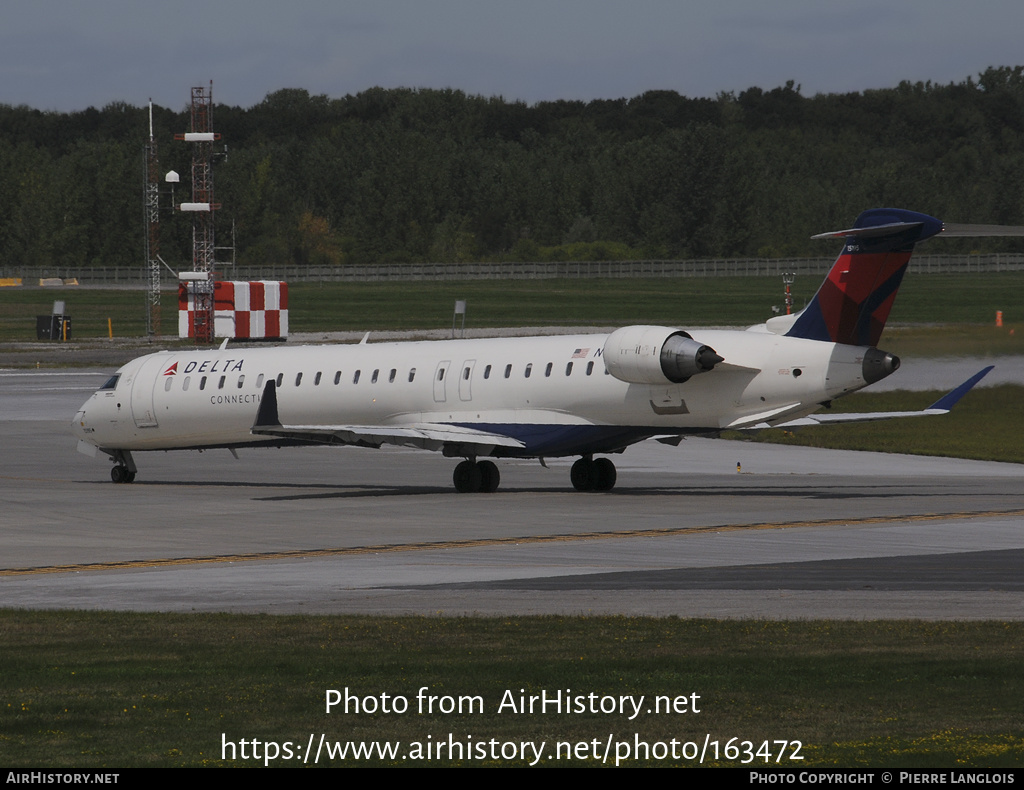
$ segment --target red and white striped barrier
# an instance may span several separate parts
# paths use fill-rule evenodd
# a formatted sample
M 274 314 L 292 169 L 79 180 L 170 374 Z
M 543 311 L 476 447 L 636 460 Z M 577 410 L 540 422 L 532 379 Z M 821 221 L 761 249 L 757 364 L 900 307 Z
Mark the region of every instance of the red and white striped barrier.
M 285 339 L 288 334 L 288 290 L 286 281 L 227 281 L 214 283 L 214 336 L 220 338 L 249 339 Z M 194 298 L 187 283 L 179 284 L 179 338 L 194 337 L 193 315 L 195 310 Z

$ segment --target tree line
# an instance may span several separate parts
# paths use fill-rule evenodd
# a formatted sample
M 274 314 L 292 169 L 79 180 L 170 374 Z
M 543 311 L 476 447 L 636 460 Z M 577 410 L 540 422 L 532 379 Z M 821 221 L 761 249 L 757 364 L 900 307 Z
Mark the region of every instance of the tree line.
M 252 108 L 215 104 L 212 123 L 228 149 L 214 164 L 219 245 L 229 245 L 234 226 L 238 262 L 318 264 L 490 260 L 556 260 L 821 255 L 832 251 L 809 235 L 848 226 L 863 208 L 899 205 L 957 222 L 1024 224 L 1024 67 L 998 67 L 951 85 L 903 82 L 891 89 L 804 97 L 798 84 L 721 94 L 714 98 L 688 98 L 671 91 L 651 91 L 630 99 L 541 102 L 533 105 L 450 90 L 374 89 L 336 99 L 292 88 L 272 93 Z M 77 267 L 143 265 L 143 149 L 148 133 L 147 108 L 118 103 L 66 114 L 0 104 L 0 266 Z M 189 130 L 189 109 L 153 108 L 162 171 L 174 169 L 183 177 L 173 201 L 189 200 L 190 147 L 173 136 Z M 190 261 L 190 219 L 170 209 L 171 195 L 162 194 L 162 253 L 178 269 Z M 1008 241 L 990 240 L 985 250 L 1011 249 Z

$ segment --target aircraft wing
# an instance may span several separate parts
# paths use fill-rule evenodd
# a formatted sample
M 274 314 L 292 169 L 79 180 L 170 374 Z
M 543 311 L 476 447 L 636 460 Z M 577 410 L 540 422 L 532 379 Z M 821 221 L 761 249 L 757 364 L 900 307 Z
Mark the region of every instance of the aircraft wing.
M 874 421 L 906 417 L 934 416 L 948 413 L 956 403 L 992 370 L 995 366 L 988 366 L 926 408 L 918 411 L 857 413 L 815 414 L 773 425 L 762 423 L 751 426 L 744 426 L 745 430 L 758 430 L 772 427 L 781 428 L 788 428 L 832 424 Z
M 487 454 L 496 446 L 520 448 L 525 446 L 522 441 L 502 435 L 458 426 L 430 423 L 419 423 L 399 426 L 379 425 L 282 425 L 279 420 L 276 394 L 276 383 L 270 380 L 265 386 L 259 409 L 251 430 L 254 435 L 276 436 L 303 442 L 329 444 L 343 444 L 376 447 L 386 444 L 415 447 L 435 451 L 441 451 L 446 444 L 469 445 L 479 449 L 481 454 Z
M 722 425 L 722 429 L 741 430 L 759 430 L 770 427 L 779 427 L 778 424 L 771 424 L 765 421 L 776 415 L 780 415 L 800 407 L 801 403 L 796 403 L 788 404 L 753 415 L 748 415 L 735 419 L 728 423 Z

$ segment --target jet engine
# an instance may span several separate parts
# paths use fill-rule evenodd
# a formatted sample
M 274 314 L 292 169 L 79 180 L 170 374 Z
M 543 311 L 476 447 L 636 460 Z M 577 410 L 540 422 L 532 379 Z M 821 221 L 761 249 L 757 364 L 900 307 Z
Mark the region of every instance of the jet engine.
M 603 357 L 609 373 L 618 379 L 629 383 L 648 384 L 683 383 L 694 375 L 711 370 L 724 359 L 710 347 L 697 342 L 686 332 L 665 327 L 640 325 L 621 328 L 610 334 L 603 350 Z

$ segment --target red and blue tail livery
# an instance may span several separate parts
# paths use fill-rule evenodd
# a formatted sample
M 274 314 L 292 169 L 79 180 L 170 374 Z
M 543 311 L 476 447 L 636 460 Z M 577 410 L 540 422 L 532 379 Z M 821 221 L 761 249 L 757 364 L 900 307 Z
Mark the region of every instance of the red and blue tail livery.
M 861 213 L 853 228 L 818 235 L 812 238 L 846 238 L 845 246 L 811 303 L 799 314 L 787 336 L 858 346 L 877 346 L 916 243 L 944 232 L 943 223 L 931 216 L 901 209 L 873 209 Z

